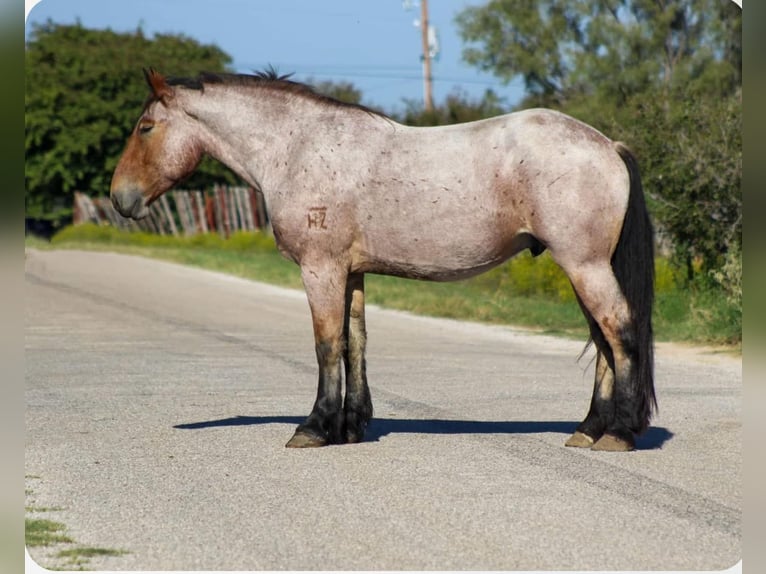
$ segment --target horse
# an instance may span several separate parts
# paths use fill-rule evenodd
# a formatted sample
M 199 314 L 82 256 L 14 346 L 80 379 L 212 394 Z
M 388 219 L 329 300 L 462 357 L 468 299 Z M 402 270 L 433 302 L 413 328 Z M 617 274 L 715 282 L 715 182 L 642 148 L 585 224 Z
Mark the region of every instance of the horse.
M 147 215 L 150 204 L 192 173 L 205 154 L 223 163 L 264 196 L 279 253 L 299 266 L 312 317 L 319 376 L 317 394 L 310 414 L 295 430 L 286 447 L 310 447 L 361 442 L 374 413 L 366 374 L 365 273 L 433 281 L 453 281 L 477 275 L 527 249 L 535 256 L 546 250 L 568 276 L 590 331 L 588 343 L 596 346 L 595 382 L 588 412 L 565 445 L 603 451 L 633 451 L 636 437 L 646 430 L 657 407 L 654 385 L 652 314 L 654 286 L 654 239 L 636 159 L 625 145 L 611 140 L 596 129 L 565 114 L 547 109 L 530 109 L 473 122 L 439 127 L 409 127 L 365 106 L 338 101 L 272 70 L 247 75 L 202 73 L 196 77 L 176 78 L 144 69 L 150 93 L 112 176 L 110 201 L 122 216 L 138 219 Z

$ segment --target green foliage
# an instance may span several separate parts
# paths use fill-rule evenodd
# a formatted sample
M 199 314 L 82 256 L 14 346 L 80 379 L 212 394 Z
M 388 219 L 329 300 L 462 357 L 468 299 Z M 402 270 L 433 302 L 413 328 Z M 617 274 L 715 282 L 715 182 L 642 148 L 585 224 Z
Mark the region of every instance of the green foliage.
M 671 263 L 668 259 L 658 256 L 655 260 L 655 294 L 660 295 L 676 291 L 682 283 L 679 276 L 678 268 Z
M 571 65 L 567 57 L 568 47 L 580 39 L 579 13 L 582 2 L 569 2 L 565 0 L 548 0 L 541 2 L 534 0 L 492 0 L 484 5 L 468 7 L 455 19 L 466 46 L 463 53 L 465 61 L 486 71 L 491 71 L 506 82 L 520 74 L 524 79 L 528 92 L 550 98 L 561 92 Z
M 740 253 L 742 240 L 742 200 L 741 185 L 742 163 L 742 131 L 741 92 L 726 96 L 703 94 L 693 98 L 679 98 L 663 103 L 659 98 L 639 100 L 631 111 L 639 121 L 628 124 L 624 138 L 633 142 L 642 167 L 642 177 L 652 211 L 661 229 L 671 237 L 677 259 L 686 269 L 688 279 L 692 278 L 696 269 L 706 275 L 723 265 L 729 252 Z M 647 130 L 641 126 L 653 126 Z
M 606 0 L 600 3 L 589 0 L 492 0 L 484 5 L 466 8 L 455 20 L 465 42 L 464 59 L 506 81 L 522 76 L 528 93 L 522 107 L 539 105 L 558 108 L 629 144 L 639 157 L 645 188 L 657 229 L 673 246 L 676 264 L 684 268 L 688 282 L 698 273 L 727 283 L 726 290 L 737 289 L 738 271 L 732 263 L 723 271 L 730 253 L 741 253 L 742 226 L 741 177 L 742 160 L 741 39 L 741 10 L 729 0 Z
M 74 190 L 96 195 L 108 194 L 111 175 L 127 139 L 140 113 L 148 92 L 141 68 L 153 67 L 169 75 L 195 75 L 201 71 L 223 71 L 231 58 L 215 46 L 201 44 L 185 36 L 163 35 L 147 38 L 140 29 L 133 33 L 117 33 L 110 30 L 90 30 L 79 25 L 58 25 L 50 22 L 34 28 L 26 47 L 26 91 L 25 108 L 26 130 L 26 216 L 35 219 L 50 219 L 60 223 L 70 216 Z M 234 183 L 234 177 L 222 166 L 210 160 L 202 165 L 189 185 L 198 187 L 204 182 L 225 180 Z
M 333 81 L 327 80 L 319 81 L 309 78 L 304 82 L 312 87 L 316 92 L 347 103 L 361 105 L 368 107 L 373 110 L 382 113 L 386 113 L 376 105 L 363 102 L 363 92 L 351 82 L 341 81 Z
M 729 91 L 741 82 L 741 11 L 729 0 L 607 0 L 599 3 L 588 0 L 491 0 L 487 4 L 466 8 L 455 19 L 466 46 L 463 52 L 465 61 L 508 81 L 518 76 L 523 78 L 529 94 L 528 105 L 563 106 L 573 98 L 585 96 L 598 98 L 595 106 L 608 105 L 607 109 L 624 102 L 632 95 L 660 86 L 667 88 L 686 86 L 691 82 L 716 85 L 716 91 Z
M 723 265 L 718 269 L 711 270 L 710 274 L 713 279 L 724 291 L 729 304 L 741 313 L 742 309 L 742 255 L 740 249 L 733 248 L 725 254 Z
M 492 90 L 487 90 L 480 99 L 472 100 L 462 91 L 454 91 L 447 96 L 443 104 L 438 105 L 432 110 L 428 111 L 424 109 L 421 102 L 412 100 L 405 101 L 406 108 L 401 117 L 395 118 L 402 123 L 415 126 L 431 126 L 452 124 L 478 120 L 499 115 L 507 111 L 501 98 L 496 95 Z
M 530 254 L 526 253 L 512 262 L 508 274 L 510 291 L 516 293 L 552 296 L 561 301 L 575 301 L 574 293 L 569 280 L 560 268 L 547 253 L 537 258 L 533 258 Z
M 339 100 L 347 103 L 356 104 L 361 104 L 362 96 L 362 92 L 351 83 L 347 82 L 319 81 L 310 78 L 305 82 L 312 86 L 316 92 Z
M 574 293 L 568 278 L 547 252 L 537 257 L 533 257 L 527 251 L 510 261 L 503 267 L 506 271 L 500 287 L 515 295 L 532 296 L 543 296 L 561 301 L 575 302 Z
M 113 245 L 127 245 L 139 247 L 172 248 L 190 248 L 233 251 L 276 252 L 276 247 L 273 237 L 265 233 L 257 232 L 235 231 L 227 240 L 214 233 L 181 236 L 161 235 L 140 231 L 123 231 L 108 225 L 99 225 L 92 223 L 87 223 L 82 225 L 68 226 L 59 231 L 51 240 L 52 246 L 59 246 L 69 244 L 74 242 Z

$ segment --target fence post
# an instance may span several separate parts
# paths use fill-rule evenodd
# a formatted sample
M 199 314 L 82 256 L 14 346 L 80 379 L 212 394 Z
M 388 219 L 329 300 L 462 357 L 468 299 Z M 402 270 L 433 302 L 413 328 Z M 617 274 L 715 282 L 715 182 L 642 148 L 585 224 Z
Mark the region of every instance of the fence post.
M 217 184 L 208 192 L 197 190 L 184 191 L 176 190 L 161 196 L 149 209 L 149 214 L 143 219 L 137 221 L 121 217 L 114 208 L 108 197 L 100 197 L 92 198 L 81 192 L 73 192 L 73 223 L 76 225 L 90 221 L 99 224 L 107 223 L 119 229 L 141 230 L 164 235 L 170 233 L 175 236 L 179 236 L 181 228 L 186 236 L 202 233 L 217 232 L 225 239 L 229 238 L 233 232 L 240 230 L 249 231 L 257 230 L 268 231 L 268 218 L 262 194 L 253 188 L 240 186 L 228 186 Z M 175 212 L 168 198 L 171 193 L 174 200 Z

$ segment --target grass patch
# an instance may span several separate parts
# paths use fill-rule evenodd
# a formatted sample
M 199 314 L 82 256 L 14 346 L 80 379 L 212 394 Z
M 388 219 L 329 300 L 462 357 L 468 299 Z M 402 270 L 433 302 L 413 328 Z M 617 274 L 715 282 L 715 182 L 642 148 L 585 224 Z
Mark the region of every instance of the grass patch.
M 53 544 L 68 543 L 72 543 L 73 540 L 64 534 L 66 528 L 64 524 L 46 519 L 37 519 L 25 518 L 25 541 L 27 546 L 32 547 L 48 546 Z
M 71 549 L 63 550 L 57 553 L 58 557 L 73 559 L 91 558 L 97 556 L 118 556 L 126 554 L 126 551 L 112 549 L 88 547 L 78 547 Z
M 83 571 L 89 563 L 90 559 L 95 557 L 114 556 L 120 556 L 126 554 L 126 551 L 112 549 L 93 547 L 76 547 L 59 551 L 55 557 L 64 561 L 62 566 L 53 569 L 70 570 L 76 568 Z
M 385 307 L 433 316 L 519 326 L 544 332 L 581 338 L 587 337 L 587 328 L 567 278 L 546 252 L 535 259 L 526 252 L 484 274 L 468 280 L 448 283 L 423 282 L 383 276 L 367 275 L 367 302 Z M 125 232 L 112 227 L 88 224 L 63 228 L 49 243 L 32 240 L 27 246 L 42 248 L 70 248 L 120 252 L 150 257 L 227 273 L 246 278 L 298 289 L 302 289 L 299 268 L 278 253 L 272 237 L 259 233 L 237 232 L 226 241 L 215 234 L 180 237 L 162 236 L 141 232 Z M 738 345 L 741 341 L 741 310 L 730 304 L 720 291 L 710 284 L 687 284 L 668 260 L 658 257 L 656 266 L 654 329 L 657 340 L 713 344 Z
M 25 520 L 25 542 L 27 547 L 48 547 L 56 545 L 73 545 L 75 541 L 66 534 L 66 527 L 63 523 L 45 519 L 29 518 L 28 516 Z M 128 553 L 122 550 L 94 547 L 74 546 L 58 551 L 53 557 L 64 562 L 46 567 L 52 570 L 70 570 L 74 569 L 85 570 L 91 558 L 106 556 L 120 556 Z M 43 508 L 36 508 L 34 511 L 43 512 L 47 510 Z
M 575 301 L 562 301 L 540 295 L 515 295 L 500 288 L 489 288 L 483 276 L 454 283 L 438 283 L 411 281 L 390 277 L 370 275 L 367 281 L 368 286 L 366 290 L 368 301 L 381 306 L 425 315 L 475 321 L 492 324 L 515 325 L 553 334 L 559 334 L 587 338 L 585 321 Z
M 64 509 L 61 507 L 34 507 L 26 506 L 24 511 L 32 513 L 37 512 L 41 513 L 46 512 L 56 512 Z
M 44 548 L 62 545 L 68 546 L 49 556 L 49 560 L 58 560 L 57 564 L 45 565 L 44 567 L 51 570 L 86 570 L 90 559 L 96 557 L 125 555 L 127 551 L 115 549 L 81 546 L 76 546 L 74 541 L 66 532 L 66 527 L 64 523 L 43 518 L 34 518 L 27 516 L 25 520 L 25 543 L 28 548 Z M 26 505 L 26 513 L 40 513 L 64 510 L 60 507 L 41 507 Z M 27 489 L 27 496 L 33 496 L 33 490 Z M 27 475 L 27 479 L 40 477 Z

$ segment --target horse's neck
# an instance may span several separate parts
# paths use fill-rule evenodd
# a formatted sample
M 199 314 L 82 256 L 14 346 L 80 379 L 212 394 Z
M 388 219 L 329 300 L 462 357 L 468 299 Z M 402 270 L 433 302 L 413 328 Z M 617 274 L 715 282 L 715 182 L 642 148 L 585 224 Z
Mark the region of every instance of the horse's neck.
M 188 111 L 197 118 L 203 126 L 206 152 L 231 169 L 251 185 L 267 191 L 273 179 L 279 180 L 280 172 L 290 151 L 300 139 L 312 141 L 312 146 L 321 147 L 323 138 L 336 137 L 345 118 L 350 132 L 356 131 L 352 125 L 358 118 L 356 113 L 342 112 L 319 102 L 299 97 L 282 97 L 264 90 L 263 95 L 234 91 L 217 94 L 215 98 L 210 97 L 213 93 L 201 95 Z
M 237 91 L 225 92 L 212 88 L 203 94 L 190 93 L 192 97 L 183 103 L 184 111 L 198 123 L 198 134 L 205 152 L 228 167 L 249 184 L 258 188 L 261 184 L 262 175 L 257 168 L 258 161 L 253 159 L 269 155 L 268 142 L 274 136 L 269 134 L 273 121 L 271 114 L 264 114 L 254 102 L 244 98 Z

